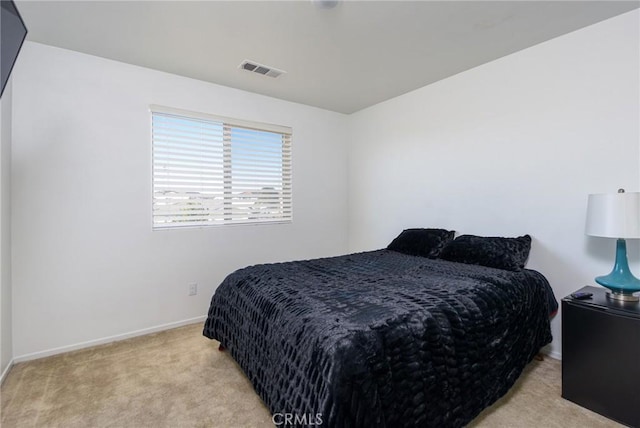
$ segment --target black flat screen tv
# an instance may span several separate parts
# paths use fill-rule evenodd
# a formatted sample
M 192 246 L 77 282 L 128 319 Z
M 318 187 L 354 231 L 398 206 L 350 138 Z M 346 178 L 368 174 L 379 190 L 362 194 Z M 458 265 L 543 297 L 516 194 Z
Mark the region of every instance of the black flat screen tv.
M 0 97 L 2 96 L 17 57 L 19 52 L 26 37 L 27 31 L 25 24 L 21 17 L 13 0 L 1 0 L 0 17 L 0 56 L 1 82 Z

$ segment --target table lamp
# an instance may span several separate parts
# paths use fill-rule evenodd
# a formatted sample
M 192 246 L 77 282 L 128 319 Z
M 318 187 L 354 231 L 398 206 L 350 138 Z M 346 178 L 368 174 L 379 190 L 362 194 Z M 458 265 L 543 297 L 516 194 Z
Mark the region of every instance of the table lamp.
M 640 301 L 639 297 L 633 293 L 640 291 L 640 280 L 631 273 L 628 262 L 625 239 L 640 239 L 640 192 L 627 192 L 619 188 L 618 193 L 606 194 L 592 194 L 588 196 L 586 227 L 586 234 L 590 236 L 613 238 L 617 238 L 615 263 L 612 271 L 607 275 L 596 277 L 595 282 L 609 289 L 607 296 L 613 299 L 627 301 Z

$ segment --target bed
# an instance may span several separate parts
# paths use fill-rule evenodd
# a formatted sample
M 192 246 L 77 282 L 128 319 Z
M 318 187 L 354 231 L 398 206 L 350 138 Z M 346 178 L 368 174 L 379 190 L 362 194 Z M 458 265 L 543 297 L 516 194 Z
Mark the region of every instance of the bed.
M 462 427 L 508 391 L 530 360 L 551 340 L 549 317 L 558 307 L 547 280 L 537 271 L 525 269 L 510 270 L 408 254 L 388 249 L 329 258 L 252 266 L 231 273 L 214 293 L 203 334 L 221 343 L 241 367 L 273 415 L 294 415 L 287 426 L 368 427 L 392 427 L 413 426 Z

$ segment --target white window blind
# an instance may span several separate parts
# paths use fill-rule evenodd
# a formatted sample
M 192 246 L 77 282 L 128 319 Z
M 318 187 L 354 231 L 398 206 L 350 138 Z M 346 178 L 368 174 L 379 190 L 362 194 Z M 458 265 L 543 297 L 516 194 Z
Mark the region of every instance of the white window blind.
M 291 129 L 286 127 L 249 122 L 197 113 L 152 106 L 153 182 L 153 229 L 198 226 L 277 222 L 289 222 L 292 218 L 292 198 Z

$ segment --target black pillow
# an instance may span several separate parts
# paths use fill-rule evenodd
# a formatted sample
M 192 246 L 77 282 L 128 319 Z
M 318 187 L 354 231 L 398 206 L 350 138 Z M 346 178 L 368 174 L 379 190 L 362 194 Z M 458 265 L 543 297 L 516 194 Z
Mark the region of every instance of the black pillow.
M 412 229 L 406 229 L 388 245 L 387 249 L 410 255 L 432 258 L 437 258 L 447 243 L 453 240 L 455 232 L 442 229 L 423 229 L 416 228 Z
M 526 262 L 530 251 L 531 241 L 531 237 L 527 235 L 515 238 L 491 237 L 483 237 L 471 235 L 461 235 L 453 241 L 448 243 L 442 251 L 440 257 L 442 259 L 455 262 L 479 265 L 513 271 L 519 271 L 524 268 Z

